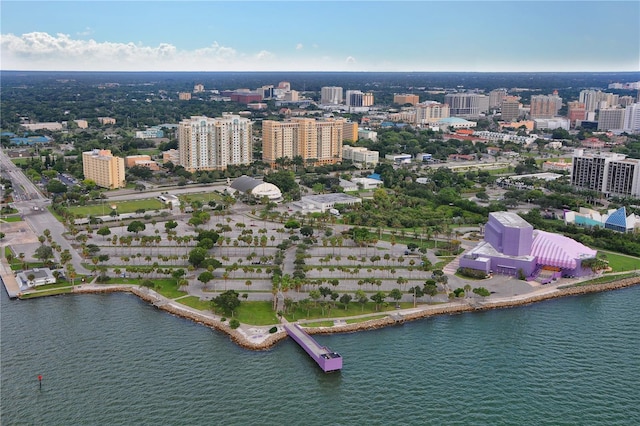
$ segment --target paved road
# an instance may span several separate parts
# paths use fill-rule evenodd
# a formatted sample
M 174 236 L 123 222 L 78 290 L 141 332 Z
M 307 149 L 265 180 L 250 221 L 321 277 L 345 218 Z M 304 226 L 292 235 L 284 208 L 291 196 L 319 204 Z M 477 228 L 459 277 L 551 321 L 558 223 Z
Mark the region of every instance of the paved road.
M 66 228 L 46 209 L 50 204 L 50 200 L 43 195 L 39 190 L 24 174 L 6 155 L 3 151 L 0 151 L 0 164 L 3 170 L 9 174 L 13 184 L 14 189 L 19 186 L 22 194 L 28 194 L 30 197 L 21 197 L 22 199 L 14 202 L 13 204 L 19 211 L 24 220 L 27 222 L 37 236 L 42 235 L 45 229 L 49 229 L 53 240 L 57 242 L 63 250 L 68 249 L 72 256 L 71 262 L 78 274 L 88 274 L 91 272 L 82 266 L 83 259 L 63 236 Z

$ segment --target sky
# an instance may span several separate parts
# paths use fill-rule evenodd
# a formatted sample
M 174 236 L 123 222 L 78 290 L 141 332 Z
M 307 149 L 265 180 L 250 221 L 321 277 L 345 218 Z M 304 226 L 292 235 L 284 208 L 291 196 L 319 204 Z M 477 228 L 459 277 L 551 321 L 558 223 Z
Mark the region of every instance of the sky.
M 640 71 L 640 2 L 636 0 L 612 1 L 348 1 L 210 1 L 111 1 L 73 0 L 61 1 L 1 0 L 0 5 L 0 70 L 103 71 L 368 71 L 373 72 L 438 71 L 503 72 L 516 71 Z

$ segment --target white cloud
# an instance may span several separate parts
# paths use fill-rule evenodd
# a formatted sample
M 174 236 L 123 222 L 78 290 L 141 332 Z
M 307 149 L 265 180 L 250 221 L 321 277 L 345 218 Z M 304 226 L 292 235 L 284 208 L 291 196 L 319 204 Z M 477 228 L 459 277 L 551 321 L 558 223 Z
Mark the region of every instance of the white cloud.
M 89 27 L 86 27 L 85 30 L 77 33 L 78 36 L 85 36 L 85 37 L 90 35 L 93 33 L 93 29 Z
M 117 43 L 75 39 L 65 33 L 52 35 L 44 32 L 35 32 L 20 35 L 4 34 L 0 37 L 0 53 L 2 57 L 1 68 L 9 70 L 33 70 L 140 71 L 150 70 L 181 71 L 197 71 L 267 70 L 274 69 L 276 55 L 265 49 L 253 55 L 242 53 L 231 47 L 221 45 L 215 42 L 208 46 L 192 50 L 180 50 L 172 44 L 162 43 L 156 46 L 149 46 L 139 43 Z
M 296 50 L 302 50 L 304 46 L 303 45 L 302 43 L 298 43 L 296 46 Z
M 264 50 L 262 50 L 255 56 L 256 58 L 257 59 L 261 61 L 268 61 L 274 59 L 275 59 L 275 55 L 272 53 L 268 51 Z
M 357 62 L 355 58 L 353 56 L 349 56 L 347 57 L 345 62 L 348 64 L 355 64 Z

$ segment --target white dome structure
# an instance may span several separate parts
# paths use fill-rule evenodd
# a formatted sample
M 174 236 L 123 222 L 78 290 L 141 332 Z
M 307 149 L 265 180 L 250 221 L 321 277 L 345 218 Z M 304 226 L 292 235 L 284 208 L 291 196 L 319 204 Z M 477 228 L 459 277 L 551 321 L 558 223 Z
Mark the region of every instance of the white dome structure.
M 232 182 L 229 188 L 244 194 L 250 194 L 259 199 L 266 197 L 271 201 L 276 201 L 282 198 L 281 190 L 274 184 L 264 182 L 245 175 L 243 175 Z

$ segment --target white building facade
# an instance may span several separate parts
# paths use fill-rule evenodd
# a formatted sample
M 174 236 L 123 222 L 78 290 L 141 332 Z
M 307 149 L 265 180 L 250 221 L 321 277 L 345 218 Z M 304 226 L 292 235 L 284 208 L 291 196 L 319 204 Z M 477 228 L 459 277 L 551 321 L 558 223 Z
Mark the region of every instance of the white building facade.
M 206 170 L 225 170 L 228 165 L 234 165 L 249 164 L 252 159 L 252 123 L 249 119 L 229 114 L 218 118 L 211 118 L 204 116 L 194 116 L 179 123 L 178 136 L 180 159 L 180 165 L 189 171 Z

